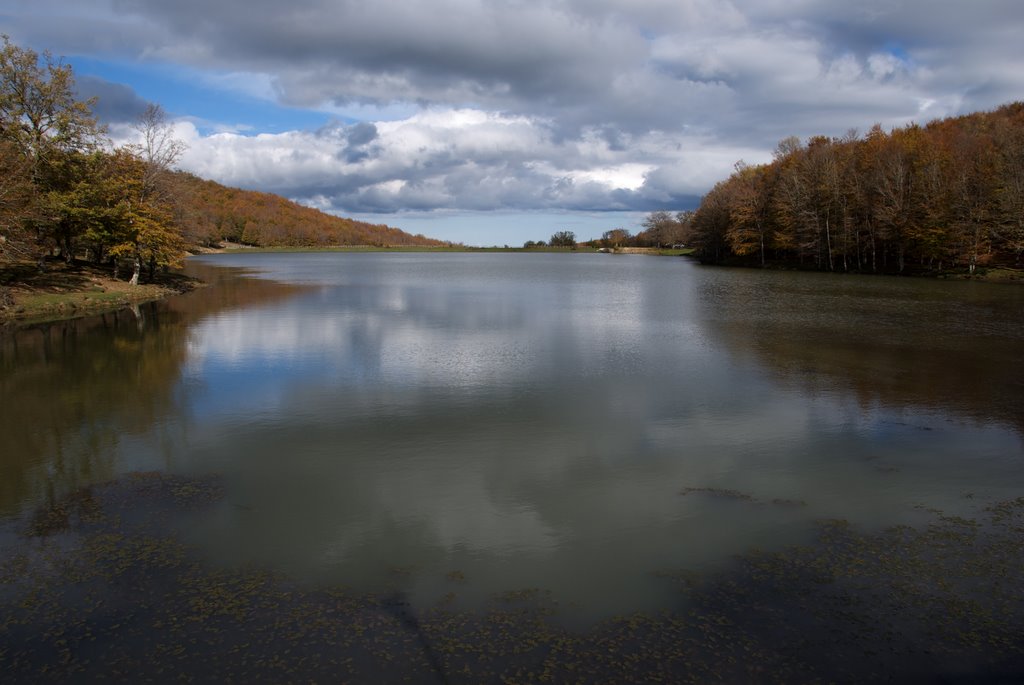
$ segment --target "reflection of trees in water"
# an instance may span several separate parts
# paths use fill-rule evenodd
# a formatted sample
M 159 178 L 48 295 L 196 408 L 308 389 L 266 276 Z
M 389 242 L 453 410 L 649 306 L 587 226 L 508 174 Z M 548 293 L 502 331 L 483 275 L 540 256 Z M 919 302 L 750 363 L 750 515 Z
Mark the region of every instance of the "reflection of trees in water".
M 0 506 L 8 510 L 26 499 L 51 498 L 69 488 L 112 476 L 112 449 L 125 433 L 139 433 L 172 408 L 171 389 L 186 351 L 179 316 L 151 304 L 94 317 L 31 327 L 4 337 L 0 346 L 4 410 L 0 415 L 5 475 L 0 481 Z
M 709 299 L 699 298 L 702 323 L 710 336 L 724 344 L 730 353 L 753 360 L 779 380 L 811 393 L 840 390 L 851 393 L 863 407 L 879 404 L 895 408 L 916 407 L 946 411 L 979 422 L 999 421 L 1024 432 L 1020 401 L 1024 371 L 1024 332 L 1019 327 L 1020 297 L 1001 288 L 987 290 L 990 297 L 972 298 L 979 291 L 961 291 L 954 286 L 947 292 L 929 293 L 912 292 L 888 299 L 872 290 L 827 286 L 819 292 L 760 292 L 753 300 L 745 289 L 717 289 Z
M 113 477 L 115 449 L 125 436 L 143 434 L 162 418 L 180 412 L 180 397 L 174 392 L 187 352 L 188 330 L 193 321 L 219 311 L 290 294 L 295 289 L 226 272 L 216 277 L 217 284 L 186 296 L 86 318 L 32 326 L 0 335 L 0 455 L 0 513 L 11 514 L 27 502 L 49 501 L 71 489 Z

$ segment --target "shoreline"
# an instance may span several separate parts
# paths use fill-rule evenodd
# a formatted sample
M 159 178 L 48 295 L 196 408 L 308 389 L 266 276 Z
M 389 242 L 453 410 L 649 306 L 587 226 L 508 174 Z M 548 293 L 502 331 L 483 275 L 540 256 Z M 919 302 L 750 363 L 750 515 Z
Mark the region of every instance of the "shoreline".
M 43 272 L 34 261 L 0 264 L 0 330 L 73 319 L 115 311 L 125 307 L 142 304 L 193 291 L 208 284 L 178 271 L 159 273 L 154 282 L 133 286 L 123 279 L 113 277 L 110 266 L 77 261 L 67 264 L 62 259 L 48 258 Z M 506 247 L 439 246 L 337 246 L 315 247 L 255 247 L 223 242 L 220 248 L 204 248 L 189 256 L 212 254 L 346 252 L 350 253 L 391 252 L 433 253 L 438 252 L 501 252 L 518 253 L 525 252 L 579 254 L 596 252 L 596 248 Z M 675 256 L 687 254 L 688 250 L 666 250 L 654 248 L 628 248 L 620 252 L 658 256 Z
M 68 320 L 105 313 L 190 292 L 209 284 L 178 271 L 159 273 L 153 282 L 133 286 L 123 279 L 113 277 L 109 266 L 77 261 L 67 264 L 58 258 L 49 258 L 42 272 L 34 262 L 0 264 L 0 330 L 20 328 L 36 324 Z M 525 252 L 579 254 L 597 252 L 597 248 L 505 247 L 442 246 L 438 247 L 407 246 L 252 247 L 239 244 L 224 243 L 218 248 L 204 248 L 192 256 L 211 254 L 341 252 L 351 253 L 398 252 L 430 253 L 435 252 L 498 252 L 521 253 Z M 1004 268 L 990 268 L 973 275 L 950 272 L 939 274 L 908 274 L 913 278 L 929 278 L 937 280 L 1024 284 L 1024 271 Z M 693 256 L 693 249 L 617 248 L 613 254 L 640 254 L 650 256 Z M 758 268 L 742 264 L 706 264 L 736 268 Z M 785 271 L 793 269 L 773 264 L 768 270 Z M 859 273 L 854 275 L 899 275 Z
M 41 271 L 35 263 L 0 264 L 0 330 L 20 328 L 36 324 L 72 319 L 109 312 L 189 292 L 204 287 L 206 283 L 178 271 L 158 273 L 154 281 L 133 286 L 126 280 L 113 277 L 110 267 L 75 261 L 70 264 L 54 259 L 46 260 L 46 269 Z

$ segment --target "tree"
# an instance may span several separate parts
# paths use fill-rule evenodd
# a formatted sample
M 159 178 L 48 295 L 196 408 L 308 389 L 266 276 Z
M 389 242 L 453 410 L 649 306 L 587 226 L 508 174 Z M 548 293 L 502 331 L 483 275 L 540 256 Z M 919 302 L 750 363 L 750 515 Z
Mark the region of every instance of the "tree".
M 628 241 L 632 237 L 629 231 L 623 228 L 616 228 L 604 232 L 602 235 L 602 247 L 618 248 Z
M 29 164 L 24 157 L 10 141 L 0 139 L 0 259 L 5 260 L 24 258 L 30 256 L 34 248 L 33 236 L 26 228 L 34 208 L 34 196 Z
M 730 199 L 730 225 L 726 235 L 733 253 L 741 256 L 758 252 L 760 259 L 760 266 L 765 266 L 766 243 L 769 230 L 769 212 L 770 200 L 768 166 L 750 166 L 738 161 L 731 186 L 732 192 Z
M 1018 103 L 1016 107 L 1012 105 L 1001 108 L 1000 112 L 1004 117 L 997 123 L 994 133 L 996 147 L 1000 152 L 999 198 L 997 219 L 994 223 L 994 232 L 1002 249 L 1012 256 L 1014 265 L 1020 265 L 1024 249 L 1024 103 Z
M 94 148 L 100 140 L 102 132 L 91 112 L 95 100 L 79 101 L 76 97 L 72 68 L 44 52 L 41 59 L 37 52 L 11 44 L 8 36 L 2 35 L 3 46 L 0 52 L 0 129 L 4 138 L 13 142 L 32 163 L 37 173 L 58 154 Z
M 696 254 L 702 262 L 713 263 L 721 263 L 728 255 L 729 249 L 725 239 L 730 219 L 730 194 L 727 181 L 719 181 L 702 200 L 691 221 L 692 237 Z
M 644 228 L 643 234 L 647 241 L 656 246 L 662 246 L 671 245 L 674 241 L 674 236 L 677 227 L 677 223 L 674 217 L 668 211 L 657 211 L 650 214 L 643 220 L 642 224 Z
M 133 252 L 133 269 L 132 284 L 138 284 L 141 263 L 144 257 L 149 265 L 149 278 L 153 277 L 157 265 L 172 265 L 177 263 L 184 248 L 184 243 L 179 233 L 170 227 L 173 217 L 174 196 L 170 173 L 186 149 L 184 142 L 175 138 L 162 108 L 156 104 L 150 104 L 142 114 L 136 127 L 141 136 L 141 144 L 129 148 L 129 153 L 134 153 L 141 161 L 141 167 L 134 172 L 140 175 L 137 186 L 137 207 L 132 219 L 138 222 L 135 240 L 128 252 Z
M 571 231 L 564 230 L 554 233 L 549 240 L 549 244 L 554 247 L 570 247 L 575 248 L 576 244 L 576 235 Z
M 93 101 L 79 101 L 76 97 L 72 69 L 45 52 L 42 56 L 33 51 L 15 46 L 4 34 L 0 57 L 0 139 L 22 158 L 38 211 L 22 216 L 21 232 L 51 239 L 62 247 L 66 258 L 70 260 L 75 222 L 68 219 L 76 213 L 74 187 L 76 179 L 75 173 L 83 155 L 96 149 L 102 140 L 102 132 L 91 112 Z
M 174 137 L 172 128 L 166 118 L 166 114 L 160 105 L 150 103 L 139 119 L 135 127 L 141 136 L 141 142 L 138 146 L 137 153 L 145 162 L 145 171 L 143 179 L 142 192 L 147 198 L 160 194 L 169 195 L 170 189 L 168 182 L 169 174 L 187 148 L 184 142 Z
M 693 219 L 695 215 L 695 210 L 683 210 L 676 213 L 676 227 L 672 239 L 672 244 L 686 244 L 691 240 Z
M 146 191 L 147 175 L 150 165 L 146 160 L 134 154 L 130 148 L 120 148 L 110 155 L 107 179 L 107 186 L 111 191 L 107 202 L 112 239 L 109 253 L 116 258 L 127 257 L 132 260 L 133 272 L 130 283 L 138 285 L 142 265 L 147 264 L 151 280 L 158 266 L 177 266 L 185 249 L 185 242 L 174 223 L 171 205 L 165 197 Z

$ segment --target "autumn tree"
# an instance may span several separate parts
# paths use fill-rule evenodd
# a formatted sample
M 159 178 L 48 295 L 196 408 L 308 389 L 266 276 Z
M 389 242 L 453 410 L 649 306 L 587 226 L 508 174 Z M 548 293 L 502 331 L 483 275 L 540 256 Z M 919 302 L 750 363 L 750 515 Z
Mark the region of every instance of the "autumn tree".
M 726 237 L 730 222 L 731 206 L 729 184 L 728 180 L 717 183 L 703 199 L 692 219 L 692 237 L 697 255 L 703 262 L 720 263 L 727 258 L 730 253 Z
M 178 263 L 185 246 L 179 231 L 172 226 L 175 198 L 171 181 L 171 172 L 186 148 L 184 142 L 176 138 L 163 110 L 158 104 L 149 104 L 135 126 L 142 140 L 137 146 L 129 146 L 128 150 L 142 163 L 136 166 L 134 173 L 138 174 L 136 205 L 133 220 L 137 222 L 131 247 L 121 247 L 122 253 L 130 253 L 133 259 L 132 285 L 138 283 L 141 266 L 144 260 L 148 265 L 151 280 L 158 265 L 170 266 Z
M 1024 252 L 1024 113 L 1024 103 L 1014 103 L 994 111 L 932 122 L 923 127 L 914 124 L 886 133 L 876 124 L 863 139 L 853 131 L 841 138 L 813 137 L 805 144 L 793 137 L 779 143 L 773 163 L 761 168 L 738 164 L 733 175 L 716 185 L 703 200 L 693 219 L 694 242 L 699 256 L 706 261 L 747 261 L 756 253 L 763 265 L 769 252 L 781 262 L 790 261 L 806 268 L 851 271 L 939 271 L 952 264 L 972 274 L 980 267 L 999 262 L 1018 265 Z
M 729 187 L 729 225 L 726 235 L 730 248 L 736 255 L 741 256 L 755 253 L 759 255 L 760 266 L 765 266 L 769 229 L 771 194 L 767 166 L 751 166 L 739 161 Z
M 47 51 L 40 56 L 36 51 L 15 46 L 5 34 L 0 52 L 0 124 L 4 138 L 13 142 L 32 163 L 37 174 L 56 156 L 95 147 L 98 143 L 102 132 L 91 112 L 95 99 L 81 101 L 77 99 L 71 66 L 53 58 Z
M 692 224 L 695 214 L 695 210 L 684 210 L 676 212 L 676 225 L 675 230 L 672 236 L 672 244 L 685 244 L 689 242 L 692 232 Z
M 112 210 L 110 217 L 113 239 L 108 253 L 116 259 L 127 258 L 132 262 L 133 270 L 130 282 L 138 285 L 143 264 L 148 265 L 148 277 L 152 279 L 158 266 L 178 266 L 186 246 L 180 232 L 174 224 L 172 207 L 166 198 L 146 189 L 150 164 L 127 148 L 119 148 L 110 157 L 107 182 L 113 192 L 108 202 Z
M 999 112 L 1001 116 L 994 126 L 993 141 L 995 149 L 999 151 L 999 166 L 996 191 L 998 195 L 996 210 L 992 230 L 997 242 L 1013 257 L 1013 264 L 1020 266 L 1024 252 L 1024 102 L 1002 108 Z
M 82 156 L 96 149 L 102 141 L 102 132 L 91 112 L 93 101 L 81 101 L 76 98 L 72 69 L 47 53 L 41 54 L 12 44 L 6 35 L 0 53 L 0 139 L 9 147 L 4 155 L 19 154 L 31 185 L 33 212 L 22 215 L 22 233 L 35 233 L 42 239 L 48 238 L 60 245 L 68 259 L 73 248 L 77 195 L 73 190 Z
M 34 205 L 34 195 L 30 167 L 26 159 L 11 141 L 0 139 L 0 260 L 22 259 L 31 256 L 34 246 L 33 236 L 28 228 Z
M 615 228 L 604 232 L 601 241 L 603 247 L 610 248 L 617 248 L 626 244 L 632 236 L 628 230 L 623 228 Z
M 998 157 L 990 135 L 959 133 L 950 144 L 950 163 L 951 177 L 948 185 L 951 225 L 955 232 L 954 247 L 958 261 L 967 265 L 969 273 L 973 274 L 978 266 L 987 263 L 992 255 L 992 230 L 998 210 L 996 165 Z
M 813 189 L 808 182 L 806 170 L 806 150 L 797 138 L 791 137 L 783 140 L 776 146 L 774 167 L 775 173 L 772 195 L 772 211 L 777 230 L 781 237 L 783 245 L 802 262 L 814 247 L 814 241 L 808 242 L 808 232 L 812 237 L 816 235 L 816 229 L 810 232 L 805 229 L 813 217 Z

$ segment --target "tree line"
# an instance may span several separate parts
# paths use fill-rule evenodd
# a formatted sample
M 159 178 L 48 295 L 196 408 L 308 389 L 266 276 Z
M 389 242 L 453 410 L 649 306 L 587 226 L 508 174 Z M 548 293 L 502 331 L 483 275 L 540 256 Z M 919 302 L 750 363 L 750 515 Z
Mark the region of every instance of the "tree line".
M 853 272 L 922 273 L 958 269 L 974 274 L 978 267 L 999 265 L 1020 267 L 1024 248 L 1024 103 L 1016 102 L 995 110 L 898 128 L 886 133 L 877 124 L 863 137 L 852 131 L 842 138 L 813 137 L 805 144 L 793 137 L 780 141 L 771 163 L 757 166 L 738 163 L 732 176 L 718 184 L 704 197 L 691 222 L 692 242 L 700 259 L 709 263 L 793 266 L 819 270 Z
M 674 213 L 663 211 L 653 212 L 643 220 L 643 229 L 635 234 L 624 228 L 616 228 L 605 231 L 601 238 L 579 243 L 574 232 L 566 230 L 555 232 L 548 242 L 531 240 L 524 243 L 523 249 L 550 247 L 568 247 L 574 250 L 579 244 L 594 248 L 607 248 L 611 249 L 624 247 L 665 248 L 676 246 L 684 246 L 689 239 L 692 220 L 694 213 L 691 209 Z
M 177 266 L 187 251 L 226 240 L 257 246 L 374 245 L 437 245 L 441 242 L 405 233 L 398 229 L 334 217 L 269 194 L 228 188 L 173 169 L 186 147 L 173 134 L 160 105 L 150 105 L 137 123 L 138 142 L 114 147 L 92 113 L 95 100 L 78 99 L 71 67 L 51 55 L 16 46 L 4 35 L 0 49 L 0 262 L 34 260 L 42 267 L 47 257 L 84 258 L 112 266 L 115 277 L 123 266 L 137 284 L 144 268 L 150 277 L 160 268 Z

